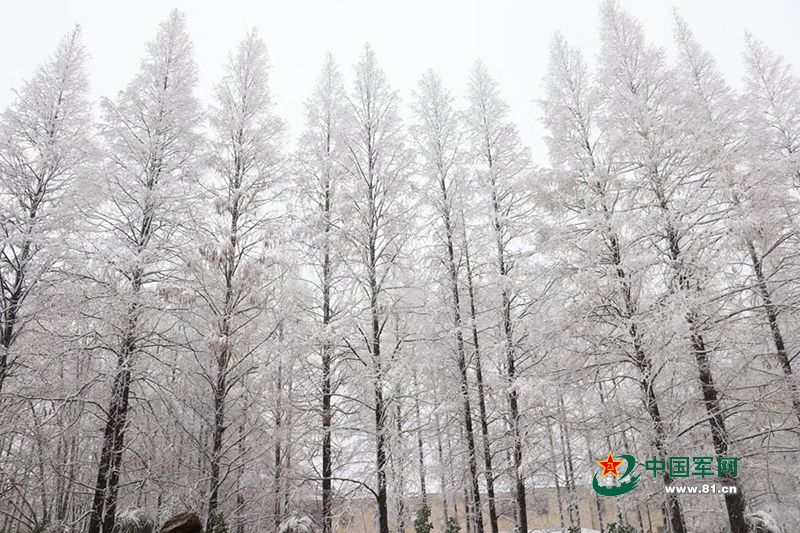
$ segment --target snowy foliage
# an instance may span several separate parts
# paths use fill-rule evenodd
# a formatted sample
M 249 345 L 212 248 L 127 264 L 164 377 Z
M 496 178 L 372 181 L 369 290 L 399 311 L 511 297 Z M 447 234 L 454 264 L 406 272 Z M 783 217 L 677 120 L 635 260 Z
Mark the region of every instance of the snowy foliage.
M 757 511 L 747 515 L 747 518 L 751 528 L 754 533 L 783 533 L 776 520 L 768 513 L 764 511 Z
M 148 516 L 147 512 L 143 509 L 134 508 L 123 511 L 119 513 L 115 526 L 114 533 L 152 533 L 156 530 L 153 520 Z
M 292 515 L 283 521 L 278 529 L 278 533 L 314 533 L 313 523 L 309 517 Z

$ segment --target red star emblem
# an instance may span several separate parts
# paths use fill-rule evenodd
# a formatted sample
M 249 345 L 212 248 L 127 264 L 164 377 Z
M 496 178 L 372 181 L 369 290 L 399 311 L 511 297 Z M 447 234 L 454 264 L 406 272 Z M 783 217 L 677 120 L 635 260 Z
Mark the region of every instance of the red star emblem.
M 606 461 L 595 461 L 603 467 L 603 472 L 602 477 L 610 473 L 619 478 L 619 473 L 618 475 L 617 469 L 624 461 L 615 461 L 613 457 L 611 452 L 610 452 Z

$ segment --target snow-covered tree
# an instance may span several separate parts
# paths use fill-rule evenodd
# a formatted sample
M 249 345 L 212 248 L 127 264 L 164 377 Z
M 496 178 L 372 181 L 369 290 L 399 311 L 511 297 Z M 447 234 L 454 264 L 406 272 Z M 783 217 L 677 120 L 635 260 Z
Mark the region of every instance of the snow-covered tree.
M 399 96 L 390 87 L 370 45 L 365 45 L 355 69 L 355 83 L 349 99 L 350 124 L 346 136 L 349 221 L 345 230 L 352 244 L 353 254 L 348 265 L 359 294 L 355 321 L 357 333 L 348 343 L 352 353 L 364 367 L 367 386 L 364 392 L 372 397 L 365 401 L 374 417 L 374 426 L 369 433 L 374 440 L 375 463 L 373 492 L 376 498 L 379 533 L 389 533 L 387 436 L 391 426 L 391 418 L 387 375 L 404 339 L 393 333 L 392 323 L 401 304 L 400 264 L 408 236 L 408 209 L 406 200 L 410 162 L 404 145 L 403 130 L 398 110 Z
M 136 366 L 144 356 L 154 350 L 165 325 L 160 319 L 164 300 L 155 293 L 159 283 L 168 279 L 175 268 L 178 256 L 178 242 L 185 195 L 182 185 L 191 169 L 198 138 L 196 132 L 200 119 L 199 104 L 193 93 L 198 78 L 183 14 L 174 10 L 160 26 L 155 39 L 149 43 L 139 73 L 115 101 L 103 100 L 103 130 L 106 162 L 98 176 L 102 198 L 89 214 L 98 234 L 86 247 L 98 272 L 91 274 L 99 292 L 96 296 L 97 308 L 91 307 L 86 314 L 95 313 L 102 344 L 112 359 L 111 393 L 103 413 L 104 427 L 89 527 L 89 533 L 111 533 L 114 528 L 126 433 Z
M 71 520 L 78 501 L 76 490 L 84 470 L 75 466 L 85 439 L 79 402 L 63 400 L 79 393 L 78 379 L 87 379 L 81 363 L 86 357 L 80 337 L 84 330 L 76 321 L 80 297 L 73 289 L 81 259 L 72 253 L 71 243 L 80 238 L 83 223 L 75 207 L 79 201 L 79 177 L 88 170 L 94 154 L 85 52 L 78 26 L 63 38 L 53 54 L 43 62 L 17 92 L 13 102 L 0 117 L 0 429 L 0 502 L 0 511 L 5 517 L 3 527 L 15 523 L 28 527 L 43 527 L 47 522 L 62 525 Z
M 463 232 L 461 222 L 466 173 L 465 164 L 466 142 L 464 138 L 462 117 L 455 108 L 454 97 L 442 86 L 441 77 L 429 70 L 421 77 L 413 106 L 416 122 L 412 128 L 412 137 L 416 140 L 421 159 L 421 171 L 426 180 L 422 190 L 433 210 L 432 217 L 437 228 L 435 241 L 436 255 L 434 262 L 444 265 L 444 307 L 449 309 L 453 324 L 446 324 L 446 341 L 455 343 L 454 349 L 462 403 L 462 414 L 467 450 L 473 516 L 468 518 L 478 533 L 483 532 L 483 517 L 477 458 L 479 453 L 473 425 L 473 414 L 469 376 L 469 361 L 465 339 L 465 322 L 463 318 L 461 286 L 462 268 L 460 237 Z M 483 439 L 483 453 L 490 525 L 493 533 L 497 533 L 498 525 L 491 451 L 482 381 L 478 381 L 479 414 Z M 475 363 L 478 367 L 478 376 L 482 377 L 480 366 L 480 355 L 476 352 Z
M 91 110 L 88 99 L 88 80 L 86 70 L 86 53 L 82 44 L 80 28 L 76 28 L 62 39 L 56 51 L 36 71 L 17 93 L 17 98 L 0 119 L 0 219 L 0 394 L 18 359 L 14 346 L 30 322 L 36 318 L 36 309 L 46 306 L 43 297 L 34 302 L 37 291 L 42 297 L 64 252 L 56 243 L 78 225 L 73 211 L 69 209 L 69 197 L 77 175 L 82 171 L 91 154 Z
M 560 199 L 555 209 L 569 213 L 564 225 L 568 229 L 562 240 L 573 244 L 573 249 L 565 254 L 564 270 L 582 273 L 576 280 L 576 289 L 584 301 L 578 307 L 578 316 L 590 316 L 589 335 L 599 335 L 596 341 L 587 339 L 590 349 L 597 351 L 620 350 L 624 355 L 624 360 L 636 368 L 644 406 L 650 419 L 653 445 L 659 456 L 667 457 L 670 438 L 655 380 L 660 368 L 650 351 L 648 340 L 644 338 L 648 316 L 643 308 L 647 304 L 640 301 L 642 267 L 633 259 L 639 252 L 626 236 L 624 215 L 626 200 L 620 178 L 626 167 L 601 139 L 598 122 L 602 105 L 580 52 L 568 44 L 561 35 L 556 35 L 551 45 L 545 100 L 541 103 L 549 133 L 547 141 Z M 666 494 L 672 528 L 675 532 L 686 531 L 677 495 Z M 667 487 L 674 482 L 665 472 L 663 479 Z
M 497 296 L 496 312 L 499 316 L 497 344 L 500 348 L 505 375 L 513 462 L 510 471 L 516 504 L 516 524 L 521 531 L 528 531 L 525 474 L 522 470 L 523 460 L 523 432 L 519 403 L 519 386 L 517 382 L 522 355 L 517 342 L 521 336 L 519 291 L 514 282 L 516 271 L 523 267 L 519 264 L 529 252 L 521 241 L 521 237 L 530 232 L 530 215 L 532 211 L 530 192 L 529 153 L 521 142 L 515 125 L 508 120 L 509 107 L 500 96 L 498 85 L 480 60 L 473 65 L 468 84 L 469 107 L 465 114 L 470 146 L 469 153 L 477 174 L 476 179 L 485 199 L 490 237 L 494 248 L 493 259 L 495 269 L 493 280 Z
M 775 355 L 784 377 L 784 384 L 797 418 L 800 423 L 800 394 L 791 362 L 791 340 L 786 331 L 786 321 L 794 324 L 795 319 L 786 313 L 798 296 L 792 282 L 797 271 L 796 243 L 798 238 L 796 220 L 799 208 L 798 193 L 800 180 L 800 81 L 781 57 L 773 53 L 760 41 L 748 33 L 745 48 L 746 83 L 745 102 L 747 151 L 745 158 L 746 175 L 732 192 L 732 201 L 743 220 L 741 232 L 754 278 L 752 289 L 759 301 L 769 326 Z
M 192 239 L 198 247 L 189 257 L 188 267 L 193 279 L 190 285 L 204 322 L 201 326 L 206 346 L 200 349 L 211 356 L 201 367 L 204 379 L 210 386 L 213 419 L 209 421 L 212 437 L 209 450 L 207 530 L 212 531 L 221 505 L 228 499 L 222 484 L 237 467 L 236 460 L 225 457 L 236 453 L 235 442 L 242 437 L 236 433 L 226 432 L 234 405 L 241 402 L 244 381 L 256 366 L 253 356 L 269 338 L 270 328 L 263 317 L 275 288 L 275 273 L 270 273 L 270 265 L 276 261 L 271 251 L 277 244 L 274 222 L 278 192 L 282 121 L 273 114 L 268 79 L 267 48 L 262 40 L 253 29 L 231 56 L 223 78 L 215 89 L 215 101 L 209 112 L 212 134 L 209 157 L 209 173 L 200 180 L 201 202 L 195 213 Z
M 714 376 L 714 364 L 720 351 L 715 350 L 712 301 L 715 291 L 715 264 L 721 257 L 707 244 L 719 240 L 719 220 L 724 216 L 725 206 L 716 193 L 713 174 L 692 156 L 694 129 L 682 120 L 694 110 L 681 101 L 673 70 L 669 68 L 662 50 L 646 45 L 642 28 L 613 1 L 606 1 L 601 10 L 601 39 L 603 50 L 600 75 L 607 111 L 604 121 L 611 144 L 634 166 L 629 174 L 632 189 L 637 193 L 636 206 L 647 219 L 645 231 L 662 263 L 661 268 L 651 269 L 651 275 L 663 279 L 663 300 L 668 319 L 676 321 L 669 325 L 688 340 L 688 351 L 695 362 L 706 419 L 710 426 L 713 448 L 718 456 L 728 456 L 733 442 L 727 426 L 719 386 Z M 731 528 L 736 533 L 746 532 L 744 494 L 740 491 L 725 496 Z
M 342 206 L 343 182 L 346 176 L 344 135 L 347 113 L 347 98 L 341 74 L 333 56 L 330 52 L 326 57 L 315 92 L 306 104 L 306 129 L 300 140 L 298 155 L 297 199 L 303 214 L 302 231 L 306 264 L 311 267 L 312 275 L 310 282 L 312 289 L 309 312 L 315 325 L 314 347 L 320 353 L 319 382 L 319 412 L 322 424 L 321 464 L 322 533 L 331 533 L 333 513 L 333 472 L 332 437 L 334 408 L 333 401 L 340 382 L 339 356 L 341 341 L 336 338 L 335 329 L 343 311 L 342 249 L 345 242 L 343 235 Z

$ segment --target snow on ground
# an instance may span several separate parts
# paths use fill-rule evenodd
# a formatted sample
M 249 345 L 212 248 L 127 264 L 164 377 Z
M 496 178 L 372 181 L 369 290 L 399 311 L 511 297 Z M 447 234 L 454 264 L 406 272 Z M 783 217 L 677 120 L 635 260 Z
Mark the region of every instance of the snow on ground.
M 529 531 L 529 533 L 561 533 L 562 530 L 558 529 L 538 529 Z M 581 533 L 600 533 L 600 531 L 592 529 L 585 528 L 581 528 Z

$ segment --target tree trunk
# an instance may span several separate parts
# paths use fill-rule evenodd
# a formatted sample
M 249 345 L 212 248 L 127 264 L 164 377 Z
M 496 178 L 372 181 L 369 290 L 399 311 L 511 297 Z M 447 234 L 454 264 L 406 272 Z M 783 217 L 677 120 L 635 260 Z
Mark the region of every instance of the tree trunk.
M 527 531 L 527 509 L 524 479 L 521 473 L 522 463 L 522 446 L 521 423 L 518 402 L 518 392 L 516 386 L 516 380 L 517 376 L 511 312 L 511 298 L 505 285 L 505 279 L 509 273 L 502 227 L 500 203 L 497 192 L 497 186 L 493 175 L 491 183 L 492 222 L 497 250 L 497 261 L 498 273 L 503 284 L 500 291 L 502 316 L 502 331 L 506 360 L 506 377 L 509 389 L 507 396 L 510 414 L 510 422 L 513 441 L 513 465 L 516 507 L 518 520 L 517 527 L 520 531 Z M 488 161 L 490 172 L 493 172 L 491 156 Z
M 397 453 L 392 453 L 391 457 L 393 470 L 397 473 L 397 529 L 399 533 L 404 533 L 406 525 L 406 503 L 404 466 L 402 462 L 403 457 L 397 457 Z M 402 434 L 403 430 L 401 406 L 399 401 L 395 401 L 395 420 L 397 435 L 398 448 L 402 450 Z M 402 398 L 403 392 L 398 389 L 398 395 Z M 400 464 L 395 463 L 398 459 Z
M 414 404 L 417 429 L 417 442 L 420 479 L 421 505 L 425 508 L 428 504 L 427 499 L 426 476 L 424 457 L 424 452 L 419 395 L 419 388 L 416 370 L 414 368 L 413 373 L 413 382 L 415 391 Z
M 574 473 L 571 452 L 571 448 L 569 444 L 569 437 L 566 431 L 566 423 L 563 419 L 564 415 L 563 404 L 563 399 L 561 399 L 560 408 L 562 419 L 559 423 L 559 430 L 562 452 L 562 458 L 565 474 L 565 483 L 567 491 L 567 506 L 570 524 L 571 527 L 580 526 L 580 517 L 574 477 Z
M 563 532 L 566 527 L 564 512 L 559 480 L 557 462 L 553 468 L 554 483 L 556 491 L 556 497 L 558 505 L 559 513 L 560 527 Z M 551 457 L 555 458 L 556 456 L 552 433 L 552 429 L 550 425 L 547 426 Z
M 599 529 L 600 533 L 604 533 L 604 525 L 602 512 L 601 501 L 602 496 L 595 492 L 594 496 L 595 498 L 595 507 L 598 519 Z M 594 456 L 592 450 L 590 439 L 590 434 L 587 430 L 584 435 L 586 446 L 587 453 L 587 457 L 591 464 L 592 459 Z
M 700 323 L 696 311 L 690 309 L 685 318 L 689 326 L 691 348 L 697 364 L 703 399 L 709 419 L 709 423 L 711 427 L 712 439 L 717 456 L 727 456 L 729 439 L 723 414 L 719 404 L 718 392 L 714 383 L 707 350 Z M 743 492 L 735 479 L 726 472 L 722 477 L 738 488 L 735 494 L 725 494 L 725 500 L 732 533 L 747 533 L 748 527 L 745 518 L 745 502 Z M 680 290 L 688 293 L 691 289 L 691 282 L 683 267 L 679 238 L 674 228 L 668 225 L 666 229 L 667 240 L 669 247 L 669 256 L 676 268 L 676 278 Z M 668 212 L 666 201 L 662 199 L 661 208 Z
M 691 314 L 687 318 L 692 332 L 691 337 L 692 348 L 697 362 L 703 398 L 709 418 L 712 434 L 712 439 L 717 456 L 727 456 L 729 438 L 725 425 L 725 421 L 719 405 L 718 394 L 714 383 L 706 348 L 703 337 L 699 330 L 696 317 Z M 748 528 L 745 518 L 745 502 L 743 493 L 736 479 L 731 477 L 729 472 L 725 472 L 721 477 L 737 488 L 736 494 L 725 494 L 725 502 L 731 526 L 732 533 L 748 533 Z
M 227 363 L 223 360 L 227 360 L 227 354 L 218 358 L 217 379 L 214 389 L 214 420 L 210 470 L 210 493 L 208 503 L 208 517 L 206 529 L 209 533 L 215 533 L 214 523 L 217 513 L 219 499 L 220 479 L 220 468 L 222 447 L 225 428 L 225 404 Z
M 137 350 L 138 312 L 138 304 L 133 303 L 128 310 L 126 336 L 117 359 L 117 369 L 112 386 L 111 402 L 107 411 L 107 416 L 102 447 L 99 459 L 98 470 L 88 533 L 112 533 L 115 523 L 119 479 L 129 405 L 132 359 Z M 138 269 L 133 273 L 133 297 L 137 298 L 142 285 L 142 271 Z
M 772 295 L 769 289 L 763 270 L 763 258 L 759 256 L 751 239 L 747 238 L 746 243 L 752 267 L 756 276 L 757 281 L 758 293 L 761 298 L 770 328 L 777 357 L 789 387 L 792 404 L 799 423 L 800 421 L 800 399 L 796 382 L 794 378 L 790 361 L 778 320 L 778 310 L 772 299 Z
M 283 445 L 284 421 L 282 407 L 283 379 L 283 370 L 280 362 L 277 371 L 278 378 L 276 390 L 275 432 L 276 440 L 274 454 L 274 475 L 273 479 L 274 485 L 273 491 L 274 495 L 273 509 L 274 517 L 274 527 L 276 533 L 279 529 L 283 517 L 282 506 L 282 498 L 283 468 L 284 464 L 283 457 L 284 452 Z
M 374 266 L 376 262 L 372 261 L 373 268 L 370 280 L 371 293 L 372 329 L 372 355 L 375 374 L 373 379 L 376 441 L 376 451 L 377 501 L 379 525 L 379 533 L 389 533 L 387 481 L 386 469 L 387 465 L 385 425 L 385 412 L 386 408 L 384 397 L 381 358 L 381 348 L 379 314 L 377 296 L 377 281 L 374 276 Z
M 239 456 L 241 462 L 238 469 L 237 478 L 236 503 L 236 511 L 235 515 L 236 523 L 236 533 L 244 533 L 244 510 L 245 502 L 242 485 L 244 476 L 245 437 L 244 430 L 244 424 L 247 418 L 243 412 L 243 423 L 239 425 L 238 432 L 238 440 Z
M 668 451 L 666 447 L 666 434 L 654 387 L 654 374 L 651 360 L 644 348 L 637 322 L 635 318 L 636 311 L 629 278 L 622 266 L 621 250 L 616 235 L 612 234 L 609 239 L 615 274 L 620 284 L 625 316 L 628 322 L 628 334 L 633 347 L 633 361 L 640 374 L 639 385 L 643 393 L 646 409 L 652 421 L 654 433 L 654 446 L 660 457 L 668 458 Z M 669 517 L 673 533 L 686 533 L 686 529 L 677 495 L 673 493 L 666 493 L 667 505 L 669 509 Z M 673 478 L 664 470 L 662 479 L 666 488 L 673 484 Z
M 323 533 L 332 533 L 332 466 L 331 443 L 331 420 L 332 416 L 331 401 L 332 396 L 331 389 L 331 345 L 326 342 L 323 347 L 323 355 L 322 359 L 323 365 L 322 410 L 322 426 L 323 430 L 322 451 L 322 495 Z M 326 312 L 330 308 L 326 305 Z
M 441 529 L 444 530 L 449 520 L 449 512 L 447 506 L 448 502 L 447 498 L 448 492 L 448 488 L 447 477 L 445 473 L 446 468 L 444 460 L 440 425 L 438 416 L 437 414 L 436 421 L 437 447 L 441 477 L 440 481 L 442 494 L 442 505 L 444 522 Z
M 448 192 L 444 176 L 440 174 L 439 183 L 444 205 L 442 215 L 446 238 L 447 264 L 452 302 L 452 317 L 456 339 L 456 352 L 460 381 L 460 388 L 462 399 L 462 405 L 468 452 L 469 470 L 472 494 L 474 505 L 476 533 L 484 533 L 481 499 L 478 478 L 477 460 L 471 406 L 469 394 L 468 368 L 465 351 L 461 312 L 460 293 L 458 283 L 458 269 L 455 257 L 454 232 L 448 205 Z
M 331 172 L 327 172 L 324 190 L 323 216 L 325 220 L 325 236 L 322 266 L 322 324 L 326 334 L 322 349 L 322 428 L 323 432 L 322 449 L 322 508 L 323 522 L 322 533 L 332 533 L 332 466 L 331 443 L 332 401 L 331 372 L 333 347 L 327 338 L 327 332 L 332 320 L 331 294 L 332 276 L 331 258 L 329 249 L 330 243 L 330 236 L 333 229 L 332 216 Z M 327 142 L 325 152 L 327 156 L 331 155 L 332 149 L 331 134 L 326 137 Z
M 114 527 L 119 475 L 119 470 L 124 443 L 124 426 L 127 420 L 130 379 L 130 370 L 123 367 L 115 377 L 112 392 L 112 399 L 107 418 L 104 434 L 103 444 L 100 456 L 98 472 L 88 533 L 111 533 Z M 125 364 L 120 361 L 119 366 Z
M 494 477 L 493 464 L 488 427 L 488 420 L 486 406 L 482 366 L 477 325 L 477 316 L 475 300 L 473 277 L 470 260 L 469 247 L 465 237 L 463 245 L 467 275 L 471 330 L 478 397 L 479 407 L 479 415 L 483 445 L 483 456 L 484 460 L 490 523 L 492 533 L 498 533 L 498 519 L 495 500 Z

